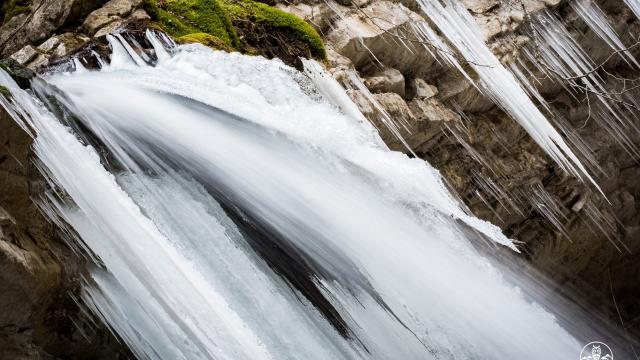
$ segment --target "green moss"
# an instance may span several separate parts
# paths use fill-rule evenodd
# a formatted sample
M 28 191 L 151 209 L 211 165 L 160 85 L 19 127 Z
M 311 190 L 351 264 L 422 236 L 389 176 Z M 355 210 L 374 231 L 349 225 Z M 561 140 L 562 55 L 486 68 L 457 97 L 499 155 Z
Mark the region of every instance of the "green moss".
M 265 26 L 267 29 L 275 32 L 280 31 L 287 32 L 307 44 L 313 57 L 324 59 L 326 56 L 324 45 L 320 36 L 314 28 L 309 24 L 296 16 L 262 3 L 250 0 L 227 0 L 222 3 L 225 11 L 233 21 L 251 20 L 256 22 L 259 25 Z
M 279 56 L 283 54 L 273 54 L 273 42 L 261 40 L 278 38 L 277 43 L 286 45 L 280 51 L 287 51 L 287 45 L 291 42 L 303 44 L 291 51 L 290 57 L 309 56 L 325 60 L 326 55 L 322 39 L 312 26 L 295 16 L 262 3 L 251 0 L 145 0 L 144 8 L 158 25 L 171 36 L 181 42 L 198 42 L 214 48 L 230 51 L 235 50 L 247 53 L 266 53 L 270 56 Z M 270 47 L 271 55 L 261 48 Z M 243 34 L 243 41 L 238 37 L 238 33 Z M 308 47 L 308 51 L 300 51 Z
M 12 94 L 10 90 L 7 87 L 0 85 L 0 95 L 5 96 L 3 97 L 8 98 L 12 96 Z
M 5 22 L 9 21 L 13 17 L 19 14 L 23 13 L 27 13 L 31 11 L 31 0 L 7 0 L 3 5 L 1 10 L 1 14 Z
M 153 0 L 145 0 L 145 8 L 152 18 L 157 21 L 164 30 L 172 36 L 176 38 L 195 33 L 207 33 L 218 38 L 226 44 L 236 48 L 241 44 L 228 16 L 223 10 L 218 0 L 167 0 L 163 1 Z
M 218 37 L 211 35 L 207 33 L 192 33 L 187 35 L 182 36 L 176 39 L 178 43 L 200 43 L 206 46 L 216 49 L 228 51 L 232 51 L 235 50 Z

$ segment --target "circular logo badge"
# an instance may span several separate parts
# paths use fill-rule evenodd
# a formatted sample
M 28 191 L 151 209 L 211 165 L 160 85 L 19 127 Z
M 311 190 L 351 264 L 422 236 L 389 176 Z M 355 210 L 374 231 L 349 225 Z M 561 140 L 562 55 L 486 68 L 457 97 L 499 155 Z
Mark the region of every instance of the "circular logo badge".
M 603 342 L 594 341 L 589 343 L 583 347 L 580 356 L 579 360 L 613 360 L 613 354 L 611 348 Z

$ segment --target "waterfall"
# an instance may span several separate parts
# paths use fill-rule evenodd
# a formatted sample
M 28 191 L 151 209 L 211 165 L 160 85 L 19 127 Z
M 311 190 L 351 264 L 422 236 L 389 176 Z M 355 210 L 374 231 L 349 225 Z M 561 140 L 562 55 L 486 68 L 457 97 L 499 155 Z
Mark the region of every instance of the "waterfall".
M 20 125 L 33 134 L 37 164 L 51 185 L 41 200 L 43 210 L 66 231 L 93 262 L 82 295 L 84 302 L 126 342 L 139 359 L 538 359 L 542 351 L 562 360 L 577 357 L 582 346 L 545 308 L 530 297 L 535 288 L 525 280 L 513 285 L 474 246 L 481 237 L 515 250 L 515 245 L 494 226 L 469 215 L 447 191 L 438 172 L 423 161 L 388 149 L 331 77 L 315 63 L 307 63 L 306 75 L 275 60 L 211 50 L 198 44 L 181 45 L 166 53 L 161 40 L 149 33 L 158 61 L 147 58 L 123 37 L 110 37 L 112 61 L 101 69 L 52 74 L 32 81 L 32 91 L 21 90 L 5 72 L 0 71 L 0 84 L 7 86 L 13 95 L 0 101 Z

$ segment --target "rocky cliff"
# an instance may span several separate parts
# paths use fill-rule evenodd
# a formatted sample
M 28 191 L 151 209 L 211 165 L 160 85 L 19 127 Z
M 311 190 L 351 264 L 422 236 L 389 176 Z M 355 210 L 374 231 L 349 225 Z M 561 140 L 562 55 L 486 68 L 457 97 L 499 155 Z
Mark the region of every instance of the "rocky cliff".
M 158 26 L 182 41 L 197 41 L 216 48 L 281 58 L 290 64 L 299 66 L 298 56 L 322 58 L 334 77 L 345 84 L 351 97 L 377 127 L 389 147 L 425 159 L 440 172 L 473 214 L 501 226 L 505 233 L 520 242 L 523 258 L 554 281 L 560 293 L 567 290 L 582 292 L 584 301 L 614 324 L 623 319 L 626 330 L 639 331 L 640 308 L 636 300 L 640 287 L 637 252 L 640 248 L 639 184 L 640 169 L 633 145 L 640 143 L 637 118 L 623 138 L 603 125 L 596 106 L 598 94 L 576 92 L 569 83 L 553 78 L 548 70 L 534 65 L 541 55 L 530 51 L 539 46 L 533 28 L 547 10 L 556 15 L 577 45 L 588 54 L 611 94 L 618 92 L 624 77 L 625 99 L 639 96 L 633 86 L 639 70 L 590 28 L 570 1 L 505 0 L 462 1 L 482 30 L 486 42 L 503 64 L 524 69 L 535 93 L 547 104 L 564 136 L 583 148 L 583 162 L 596 164 L 591 169 L 601 190 L 564 172 L 503 109 L 472 83 L 478 79 L 467 62 L 437 43 L 445 37 L 435 31 L 429 42 L 416 29 L 416 24 L 432 25 L 415 0 L 394 2 L 365 0 L 330 2 L 307 0 L 265 4 L 247 1 L 221 1 L 218 7 L 192 0 L 188 5 L 210 15 L 205 19 L 187 17 L 169 1 L 113 0 L 109 1 L 35 0 L 3 6 L 4 23 L 0 29 L 0 54 L 34 70 L 43 71 L 71 55 L 104 47 L 105 34 L 127 27 Z M 82 261 L 67 248 L 54 227 L 38 212 L 31 199 L 37 198 L 39 183 L 29 155 L 30 138 L 3 115 L 0 119 L 0 204 L 2 288 L 7 290 L 1 296 L 0 310 L 1 349 L 7 349 L 9 358 L 44 356 L 91 358 L 87 349 L 104 348 L 103 358 L 128 355 L 102 326 L 88 326 L 72 299 L 77 292 L 77 279 L 82 273 Z M 621 0 L 604 0 L 596 2 L 631 54 L 639 57 L 640 21 Z M 448 55 L 459 61 L 471 78 L 445 64 Z M 389 119 L 396 124 L 405 144 L 387 127 Z M 324 44 L 319 43 L 311 24 L 322 37 Z M 305 19 L 305 25 L 289 14 Z M 633 113 L 628 106 L 620 111 Z

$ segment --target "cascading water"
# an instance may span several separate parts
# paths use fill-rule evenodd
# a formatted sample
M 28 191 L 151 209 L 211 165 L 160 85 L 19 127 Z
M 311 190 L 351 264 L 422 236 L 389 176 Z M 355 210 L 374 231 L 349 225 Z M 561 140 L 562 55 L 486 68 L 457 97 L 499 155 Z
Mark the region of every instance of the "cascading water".
M 11 101 L 0 97 L 3 106 L 34 136 L 34 147 L 41 169 L 51 183 L 42 205 L 48 215 L 75 236 L 96 263 L 83 293 L 84 301 L 143 359 L 538 359 L 541 349 L 559 359 L 573 359 L 582 347 L 546 310 L 527 299 L 531 287 L 525 281 L 514 287 L 476 251 L 462 229 L 472 229 L 503 245 L 516 249 L 494 226 L 468 215 L 446 190 L 437 172 L 422 161 L 386 149 L 373 129 L 330 78 L 314 63 L 307 63 L 306 76 L 277 61 L 213 51 L 199 45 L 182 45 L 169 54 L 154 35 L 148 35 L 159 60 L 153 67 L 121 37 L 111 38 L 112 62 L 101 70 L 56 74 L 32 82 L 32 92 L 24 92 L 2 71 L 0 81 L 12 91 Z

